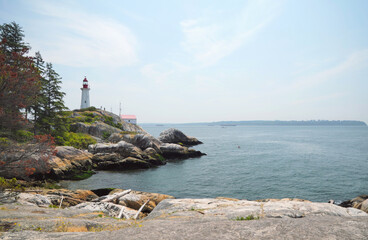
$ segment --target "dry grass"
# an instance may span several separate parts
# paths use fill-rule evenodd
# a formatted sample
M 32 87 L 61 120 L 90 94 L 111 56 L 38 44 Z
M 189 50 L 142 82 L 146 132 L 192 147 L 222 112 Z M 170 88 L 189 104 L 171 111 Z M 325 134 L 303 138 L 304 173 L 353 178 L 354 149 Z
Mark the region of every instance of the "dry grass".
M 88 230 L 86 226 L 67 226 L 66 231 L 67 232 L 88 232 Z

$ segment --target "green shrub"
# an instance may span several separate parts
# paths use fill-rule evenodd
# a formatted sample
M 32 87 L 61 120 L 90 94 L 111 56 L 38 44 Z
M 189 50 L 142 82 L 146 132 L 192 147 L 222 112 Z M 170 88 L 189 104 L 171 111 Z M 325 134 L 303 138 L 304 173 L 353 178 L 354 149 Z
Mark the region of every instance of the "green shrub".
M 19 184 L 18 183 L 17 179 L 15 178 L 10 179 L 6 179 L 2 177 L 0 177 L 0 190 L 4 189 L 19 190 L 24 190 L 24 188 Z
M 156 154 L 156 156 L 161 162 L 165 163 L 166 161 L 166 160 L 162 155 L 158 154 Z
M 88 116 L 84 119 L 84 122 L 91 123 L 95 121 L 96 120 L 92 117 Z
M 109 138 L 111 135 L 111 133 L 106 131 L 105 130 L 102 134 L 102 138 L 105 140 Z
M 1 145 L 5 146 L 10 144 L 10 140 L 6 137 L 0 137 L 0 145 Z
M 34 134 L 28 131 L 24 130 L 17 130 L 15 134 L 15 139 L 20 142 L 27 142 L 32 140 L 34 136 Z
M 95 115 L 91 112 L 83 112 L 82 115 L 88 117 L 93 118 L 94 116 Z
M 87 108 L 81 109 L 77 109 L 73 111 L 81 112 L 92 111 L 96 111 L 97 109 L 98 108 L 92 106 Z
M 235 220 L 238 221 L 244 221 L 253 220 L 257 220 L 260 218 L 256 216 L 256 217 L 251 214 L 252 215 L 248 215 L 248 216 L 244 218 L 245 217 L 236 217 Z
M 104 122 L 109 125 L 114 126 L 113 118 L 110 116 L 104 116 Z
M 88 145 L 95 144 L 96 142 L 96 140 L 89 135 L 87 134 L 81 133 L 68 132 L 64 133 L 62 137 L 60 136 L 56 137 L 55 140 L 56 144 L 59 145 L 68 146 L 72 146 L 79 149 L 87 149 L 88 147 Z
M 138 132 L 128 131 L 121 131 L 120 134 L 124 134 L 125 136 L 125 134 L 136 135 L 138 134 Z
M 94 174 L 95 174 L 95 172 L 91 170 L 87 170 L 89 171 L 83 171 L 78 173 L 71 177 L 72 180 L 82 180 L 86 179 L 90 177 Z

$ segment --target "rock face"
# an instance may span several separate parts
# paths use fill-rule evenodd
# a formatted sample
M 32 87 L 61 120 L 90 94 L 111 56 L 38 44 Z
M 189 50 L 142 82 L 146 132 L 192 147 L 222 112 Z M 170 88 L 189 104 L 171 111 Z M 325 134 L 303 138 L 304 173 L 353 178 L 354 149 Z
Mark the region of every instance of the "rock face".
M 124 141 L 121 141 L 115 144 L 101 144 L 101 143 L 89 146 L 89 151 L 94 154 L 92 159 L 96 169 L 101 170 L 125 170 L 132 169 L 147 168 L 160 165 L 164 165 L 166 162 L 160 158 L 160 155 L 154 153 L 152 154 L 143 151 L 139 148 L 131 144 Z
M 203 156 L 205 154 L 195 150 L 178 144 L 168 143 L 164 143 L 148 134 L 125 133 L 121 132 L 119 133 L 112 133 L 108 140 L 113 143 L 100 143 L 89 146 L 89 152 L 95 155 L 92 158 L 95 168 L 99 170 L 121 170 L 145 168 L 166 164 L 165 158 L 168 159 L 183 159 Z M 177 130 L 173 131 L 183 139 L 181 135 L 184 135 L 186 139 L 190 139 L 180 132 L 181 134 L 177 134 Z
M 176 144 L 169 143 L 165 143 L 160 146 L 160 148 L 162 155 L 166 158 L 172 159 L 177 158 L 181 159 L 188 158 L 199 157 L 207 154 L 205 154 L 199 151 L 197 151 L 193 149 L 189 149 L 188 147 L 184 147 L 180 145 Z
M 346 207 L 351 207 L 359 209 L 368 213 L 368 195 L 361 195 L 351 200 L 346 201 L 340 204 L 339 206 Z
M 108 134 L 117 133 L 121 132 L 123 130 L 114 127 L 102 122 L 97 122 L 89 124 L 81 122 L 78 122 L 71 125 L 71 129 L 73 132 L 82 133 L 88 134 L 101 139 L 104 137 L 104 134 Z
M 58 179 L 70 179 L 74 175 L 92 168 L 92 161 L 91 159 L 93 155 L 91 153 L 68 146 L 58 146 L 56 148 L 57 152 L 55 156 L 50 160 L 50 164 L 52 169 L 49 175 L 51 178 Z
M 215 218 L 220 219 L 237 220 L 275 218 L 302 218 L 308 216 L 322 216 L 359 217 L 368 217 L 368 214 L 360 210 L 353 208 L 343 208 L 332 204 L 326 203 L 303 202 L 297 201 L 277 201 L 261 202 L 242 200 L 237 201 L 221 199 L 165 199 L 149 214 L 148 218 L 150 219 L 165 218 L 178 216 L 183 217 Z
M 159 140 L 164 143 L 173 143 L 188 146 L 192 146 L 200 144 L 202 144 L 202 142 L 197 139 L 193 137 L 189 137 L 179 130 L 172 128 L 170 128 L 160 133 Z
M 109 141 L 113 142 L 124 141 L 130 143 L 139 148 L 142 150 L 144 150 L 148 148 L 153 148 L 156 152 L 160 153 L 160 145 L 163 143 L 158 140 L 152 136 L 148 134 L 123 134 L 119 133 L 121 134 L 114 134 L 110 136 Z
M 0 216 L 1 238 L 8 239 L 153 239 L 302 239 L 368 239 L 368 215 L 360 210 L 344 208 L 332 204 L 285 200 L 279 201 L 275 200 L 263 202 L 240 200 L 210 199 L 166 199 L 159 203 L 149 216 L 139 221 L 129 220 L 119 220 L 105 215 L 115 216 L 123 206 L 110 203 L 83 203 L 73 207 L 64 209 L 46 208 L 41 208 L 34 206 L 15 204 L 5 204 L 1 206 Z M 131 217 L 138 211 L 124 206 L 125 213 Z M 254 214 L 253 220 L 245 219 Z M 134 195 L 140 193 L 131 191 Z
M 94 117 L 96 121 L 92 123 L 84 124 L 72 124 L 72 131 L 77 132 L 86 133 L 99 138 L 103 135 L 100 134 L 104 131 L 111 133 L 116 132 L 126 131 L 127 132 L 146 133 L 140 126 L 123 121 L 119 116 L 110 112 L 105 111 L 97 109 L 99 110 L 83 112 L 79 111 L 74 111 L 71 117 L 72 119 L 81 118 L 85 117 L 86 113 L 90 116 Z M 80 121 L 76 123 L 81 123 Z M 110 128 L 106 126 L 112 127 Z

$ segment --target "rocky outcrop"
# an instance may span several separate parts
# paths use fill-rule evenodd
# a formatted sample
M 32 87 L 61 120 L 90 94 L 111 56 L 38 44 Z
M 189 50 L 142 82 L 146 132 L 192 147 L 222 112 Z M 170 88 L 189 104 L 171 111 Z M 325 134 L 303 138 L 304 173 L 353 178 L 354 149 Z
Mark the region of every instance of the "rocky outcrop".
M 145 134 L 119 133 L 115 133 L 110 136 L 108 140 L 111 142 L 116 143 L 120 141 L 124 141 L 130 143 L 139 148 L 142 150 L 144 150 L 148 148 L 153 148 L 158 154 L 160 150 L 160 146 L 162 143 L 151 135 L 149 134 Z
M 112 217 L 118 217 L 119 214 L 122 208 L 124 208 L 124 213 L 130 218 L 136 215 L 140 208 L 144 205 L 139 216 L 144 217 L 154 209 L 163 199 L 175 198 L 166 194 L 151 193 L 136 191 L 117 189 L 109 192 L 109 194 L 99 197 L 93 191 L 88 190 L 48 189 L 40 189 L 36 190 L 30 190 L 26 192 L 11 192 L 9 191 L 1 192 L 0 197 L 0 204 L 15 203 L 25 205 L 43 207 L 50 207 L 63 208 L 70 207 L 70 209 L 80 209 L 87 210 L 90 212 L 103 212 Z M 125 194 L 123 195 L 113 201 L 103 201 L 109 197 L 121 194 L 121 193 Z
M 367 213 L 368 213 L 368 195 L 361 195 L 351 200 L 346 201 L 342 202 L 339 206 L 350 208 L 351 207 L 359 209 Z
M 189 137 L 179 130 L 172 128 L 170 128 L 160 133 L 160 135 L 158 139 L 159 140 L 164 143 L 173 143 L 182 145 L 187 146 L 192 146 L 200 144 L 202 144 L 202 142 L 197 139 L 193 137 Z
M 160 146 L 160 148 L 162 155 L 166 158 L 172 159 L 176 158 L 181 159 L 199 157 L 205 155 L 207 155 L 206 154 L 196 150 L 176 144 L 169 143 L 165 143 Z
M 80 173 L 84 171 L 90 170 L 92 167 L 92 161 L 91 159 L 93 155 L 86 151 L 77 149 L 73 147 L 67 146 L 58 146 L 56 148 L 57 152 L 55 156 L 54 155 L 50 161 L 51 171 L 48 176 L 54 179 L 72 179 L 75 175 Z
M 137 211 L 133 209 L 115 204 L 107 202 L 85 202 L 69 208 L 71 209 L 74 210 L 72 209 L 86 210 L 90 212 L 102 212 L 106 214 L 111 217 L 118 217 L 122 207 L 123 209 L 124 207 L 124 211 L 128 218 L 133 218 L 137 213 Z M 139 213 L 138 218 L 139 219 L 145 216 L 143 213 Z
M 103 110 L 98 109 L 94 111 L 81 111 L 75 110 L 70 117 L 71 117 L 72 121 L 77 123 L 84 122 L 88 125 L 92 125 L 99 126 L 103 128 L 107 131 L 111 130 L 111 131 L 115 132 L 116 131 L 110 128 L 105 128 L 105 125 L 98 125 L 98 123 L 105 123 L 105 124 L 118 129 L 117 133 L 118 132 L 122 131 L 140 133 L 146 133 L 141 127 L 135 124 L 128 123 L 124 121 L 117 115 Z M 78 132 L 87 133 L 94 136 L 93 134 L 99 135 L 100 131 L 92 127 L 91 129 L 87 131 L 87 126 L 78 126 L 72 123 L 72 131 Z M 85 119 L 89 117 L 89 120 Z M 98 137 L 100 136 L 95 136 Z
M 335 205 L 327 203 L 302 202 L 298 201 L 275 201 L 261 202 L 242 200 L 237 201 L 221 199 L 165 199 L 152 211 L 148 217 L 150 219 L 173 217 L 184 217 L 213 218 L 233 220 L 247 220 L 271 218 L 301 218 L 309 216 L 322 216 L 359 217 L 368 217 L 368 214 L 360 210 L 353 208 L 345 208 Z
M 95 168 L 99 170 L 124 170 L 146 168 L 166 164 L 165 160 L 161 158 L 153 149 L 144 152 L 139 148 L 130 143 L 123 141 L 121 141 L 115 144 L 101 144 L 101 143 L 89 146 L 89 151 L 94 154 L 92 160 Z
M 78 133 L 84 133 L 102 139 L 109 136 L 110 134 L 117 133 L 121 132 L 122 130 L 118 128 L 109 125 L 103 122 L 99 122 L 91 123 L 91 124 L 80 122 L 78 122 L 71 125 L 71 131 Z
M 148 216 L 139 221 L 118 219 L 106 216 L 118 216 L 122 208 L 129 218 L 134 217 L 138 210 L 132 208 L 112 203 L 98 202 L 84 202 L 72 207 L 63 209 L 55 208 L 41 208 L 34 205 L 16 204 L 2 204 L 0 214 L 0 238 L 6 239 L 129 239 L 284 239 L 368 239 L 368 215 L 360 210 L 352 208 L 343 208 L 332 204 L 307 202 L 295 199 L 291 200 L 284 199 L 280 200 L 274 199 L 264 202 L 220 198 L 222 199 L 166 199 L 160 202 Z M 146 195 L 140 192 L 132 191 L 127 199 L 132 200 Z M 139 213 L 140 217 L 144 217 L 147 213 Z M 123 191 L 116 189 L 114 193 Z
M 137 210 L 146 202 L 148 202 L 147 203 L 143 209 L 142 212 L 146 212 L 148 213 L 152 211 L 157 205 L 158 204 L 165 199 L 174 199 L 174 197 L 169 195 L 162 194 L 156 193 L 152 193 L 137 191 L 131 191 L 130 193 L 119 198 L 117 202 L 120 205 L 128 207 Z M 109 193 L 109 195 L 120 192 L 125 191 L 121 189 L 115 189 Z

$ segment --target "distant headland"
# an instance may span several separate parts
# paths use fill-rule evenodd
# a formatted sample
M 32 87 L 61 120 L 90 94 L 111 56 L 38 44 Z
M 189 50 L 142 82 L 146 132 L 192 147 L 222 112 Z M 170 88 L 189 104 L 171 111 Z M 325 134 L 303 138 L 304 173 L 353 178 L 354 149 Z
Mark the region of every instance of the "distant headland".
M 257 120 L 253 121 L 228 121 L 212 122 L 209 124 L 214 125 L 223 125 L 232 126 L 236 125 L 263 126 L 367 126 L 366 122 L 361 121 L 351 120 L 331 120 L 333 121 L 325 120 L 318 120 L 298 121 L 294 120 L 288 121 L 281 121 L 277 120 L 273 121 L 261 120 Z

